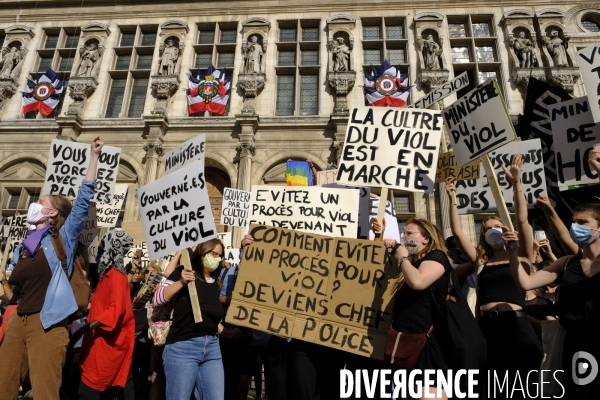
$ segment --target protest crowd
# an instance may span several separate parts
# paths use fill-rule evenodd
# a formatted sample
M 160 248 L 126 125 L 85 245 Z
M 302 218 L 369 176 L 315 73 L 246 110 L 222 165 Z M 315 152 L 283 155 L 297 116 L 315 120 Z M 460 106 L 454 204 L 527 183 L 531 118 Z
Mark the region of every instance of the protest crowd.
M 595 399 L 600 393 L 597 361 L 600 357 L 600 202 L 579 204 L 571 210 L 569 222 L 559 217 L 545 189 L 544 167 L 539 139 L 517 141 L 494 78 L 444 110 L 407 108 L 359 107 L 353 110 L 335 184 L 320 185 L 311 162 L 288 160 L 285 187 L 255 185 L 250 192 L 229 188 L 224 193 L 222 225 L 236 228 L 237 239 L 219 235 L 210 211 L 204 176 L 204 134 L 194 138 L 172 151 L 164 177 L 139 188 L 142 240 L 137 232 L 111 227 L 100 237 L 95 223 L 118 193 L 113 182 L 97 171 L 118 165 L 119 150 L 95 138 L 91 144 L 52 141 L 50 166 L 56 158 L 66 166 L 76 151 L 87 156 L 78 181 L 57 179 L 57 171 L 48 170 L 43 194 L 29 206 L 26 218 L 27 232 L 22 238 L 9 238 L 1 255 L 0 400 L 32 399 L 39 400 L 189 400 L 326 400 L 344 398 L 466 398 L 456 395 L 470 384 L 465 377 L 453 379 L 454 389 L 439 386 L 447 371 L 478 370 L 478 381 L 469 391 L 479 398 L 538 398 Z M 388 191 L 395 188 L 422 193 L 443 190 L 452 236 L 445 237 L 440 227 L 425 218 L 410 218 L 401 232 L 394 219 L 387 218 Z M 567 185 L 600 183 L 600 148 L 581 134 L 581 166 L 558 165 L 559 181 Z M 433 370 L 432 381 L 417 395 L 411 382 L 392 397 L 368 386 L 383 385 L 383 369 L 394 373 Z M 477 204 L 487 206 L 476 243 L 471 241 L 459 217 Z M 537 229 L 531 222 L 532 209 L 543 213 L 548 230 Z M 584 378 L 575 358 L 586 355 L 591 372 Z M 444 124 L 454 153 L 441 152 Z M 574 123 L 566 113 L 553 113 L 559 127 Z M 501 389 L 490 376 L 507 380 Z M 555 150 L 564 159 L 568 153 L 563 146 Z M 172 157 L 191 147 L 195 153 Z

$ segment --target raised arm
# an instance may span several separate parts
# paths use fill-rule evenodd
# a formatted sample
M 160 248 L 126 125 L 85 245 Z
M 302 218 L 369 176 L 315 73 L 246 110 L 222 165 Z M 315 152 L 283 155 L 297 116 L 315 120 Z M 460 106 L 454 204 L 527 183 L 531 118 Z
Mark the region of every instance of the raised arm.
M 569 231 L 560 218 L 552 206 L 547 196 L 540 196 L 536 201 L 536 205 L 541 208 L 548 220 L 551 230 L 567 255 L 576 255 L 579 251 L 579 246 L 573 242 L 570 236 Z
M 446 179 L 446 192 L 449 197 L 449 204 L 450 223 L 452 232 L 455 237 L 458 246 L 468 258 L 470 262 L 475 263 L 477 262 L 477 251 L 475 247 L 464 232 L 463 232 L 457 206 L 454 202 L 452 194 L 457 192 L 454 182 L 456 178 L 451 176 Z
M 528 214 L 527 203 L 521 184 L 521 170 L 523 163 L 523 158 L 521 154 L 515 154 L 512 159 L 510 170 L 504 165 L 501 166 L 513 187 L 516 221 L 516 225 L 515 229 L 520 233 L 519 238 L 519 256 L 529 259 L 533 259 L 533 232 L 527 218 Z
M 588 160 L 589 164 L 593 167 L 597 174 L 600 179 L 600 147 L 598 147 L 598 148 L 594 146 L 594 148 L 590 151 Z

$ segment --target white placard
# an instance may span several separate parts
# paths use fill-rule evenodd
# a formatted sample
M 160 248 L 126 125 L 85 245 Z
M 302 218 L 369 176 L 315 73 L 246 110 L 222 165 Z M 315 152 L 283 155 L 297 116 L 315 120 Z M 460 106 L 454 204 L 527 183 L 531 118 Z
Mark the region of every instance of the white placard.
M 91 148 L 90 144 L 71 142 L 52 139 L 42 194 L 60 195 L 70 199 L 76 199 L 78 191 L 87 172 L 90 161 Z M 97 184 L 93 202 L 110 204 L 114 194 L 118 171 L 121 149 L 105 145 L 102 149 L 97 167 L 96 180 Z
M 137 194 L 140 205 L 140 211 L 150 259 L 154 260 L 175 252 L 217 237 L 215 224 L 206 187 L 203 162 L 199 161 L 185 166 L 139 189 Z
M 392 239 L 399 243 L 400 241 L 400 235 L 398 223 L 395 207 L 391 201 L 387 200 L 386 203 L 386 207 L 384 217 L 386 224 L 385 233 L 384 231 L 383 239 Z M 370 196 L 370 212 L 368 221 L 369 225 L 369 239 L 374 241 L 375 234 L 372 228 L 372 223 L 377 217 L 380 199 L 380 197 L 372 194 Z
M 128 184 L 117 184 L 115 188 L 115 192 L 113 196 L 113 202 L 110 204 L 96 204 L 96 208 L 98 227 L 114 227 L 117 221 L 127 194 Z
M 283 187 L 254 185 L 252 189 L 252 211 L 250 224 L 254 223 L 279 227 L 306 232 L 311 232 L 334 237 L 356 238 L 358 226 L 359 196 L 359 191 L 350 189 L 334 189 L 315 186 L 311 187 Z
M 590 109 L 594 122 L 600 123 L 600 43 L 581 49 L 577 54 L 577 58 L 582 80 L 587 94 L 587 98 L 590 105 Z
M 533 208 L 538 197 L 547 194 L 541 143 L 539 138 L 520 142 L 513 142 L 489 153 L 493 165 L 508 209 L 514 212 L 513 185 L 507 178 L 501 166 L 505 165 L 509 168 L 512 158 L 516 154 L 523 154 L 524 162 L 521 172 L 521 185 L 529 208 Z M 492 213 L 497 211 L 497 207 L 490 189 L 483 166 L 480 166 L 480 179 L 474 180 L 464 180 L 456 182 L 457 192 L 457 207 L 460 214 Z
M 240 250 L 238 249 L 228 248 L 230 249 L 225 249 L 224 254 L 224 261 L 225 261 L 232 265 L 241 263 L 240 262 Z
M 469 85 L 469 79 L 466 71 L 453 79 L 439 86 L 432 88 L 428 94 L 407 107 L 408 108 L 419 108 L 424 109 L 441 100 L 453 93 Z
M 82 244 L 89 247 L 98 237 L 99 231 L 97 223 L 97 215 L 95 205 L 91 204 L 88 210 L 88 219 L 84 222 L 81 232 L 80 230 L 79 240 Z
M 458 166 L 462 166 L 514 140 L 516 135 L 501 94 L 499 87 L 495 78 L 490 78 L 443 110 L 443 118 L 449 133 L 450 142 L 454 152 Z
M 582 97 L 551 105 L 549 109 L 554 143 L 555 162 L 559 187 L 565 187 L 582 184 L 597 183 L 598 179 L 597 172 L 588 164 L 589 153 L 592 149 L 594 144 L 600 142 L 600 125 L 594 122 L 587 97 Z
M 220 224 L 226 226 L 247 227 L 250 214 L 251 200 L 251 192 L 229 188 L 225 188 L 223 195 L 223 199 L 222 206 Z
M 3 224 L 0 230 L 0 237 L 5 238 L 11 238 L 14 240 L 21 241 L 26 238 L 29 226 L 27 222 L 27 215 L 21 215 L 17 216 L 8 217 L 4 219 L 5 224 Z
M 217 232 L 217 237 L 222 241 L 225 246 L 225 248 L 230 248 L 232 245 L 232 232 L 219 232 L 218 234 Z
M 205 134 L 201 134 L 181 144 L 165 155 L 164 160 L 165 170 L 164 174 L 167 175 L 192 162 L 200 161 L 202 164 L 202 170 L 204 170 L 205 144 Z
M 373 107 L 358 107 L 353 109 L 346 132 L 345 143 L 336 177 L 337 183 L 352 186 L 385 187 L 415 192 L 433 192 L 442 128 L 442 119 L 439 111 L 416 109 Z

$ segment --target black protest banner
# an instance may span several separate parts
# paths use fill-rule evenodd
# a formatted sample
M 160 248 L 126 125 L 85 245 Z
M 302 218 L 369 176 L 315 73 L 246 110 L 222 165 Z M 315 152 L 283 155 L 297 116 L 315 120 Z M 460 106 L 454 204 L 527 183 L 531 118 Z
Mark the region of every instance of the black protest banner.
M 355 189 L 341 189 L 315 186 L 309 187 L 283 187 L 260 185 L 253 185 L 252 190 L 252 211 L 249 223 L 262 224 L 287 228 L 307 232 L 312 232 L 329 236 L 356 237 L 358 228 L 359 191 Z
M 223 199 L 221 215 L 221 225 L 241 227 L 247 227 L 251 209 L 251 192 L 229 188 L 225 188 L 223 195 Z
M 91 149 L 89 144 L 58 140 L 54 139 L 51 144 L 44 186 L 41 193 L 53 195 L 60 195 L 70 199 L 76 199 L 79 188 L 87 172 L 90 160 Z M 104 146 L 99 158 L 96 176 L 96 187 L 93 201 L 105 204 L 110 204 L 113 198 L 118 172 L 121 149 L 109 146 Z
M 315 343 L 371 358 L 382 359 L 388 330 L 391 323 L 394 293 L 398 280 L 399 270 L 388 261 L 388 254 L 382 243 L 355 239 L 336 238 L 259 225 L 251 225 L 249 233 L 255 238 L 255 242 L 244 250 L 231 304 L 226 319 L 230 323 L 270 333 Z
M 450 141 L 458 165 L 462 166 L 515 139 L 516 135 L 499 88 L 495 78 L 490 78 L 443 110 L 443 118 L 449 133 Z
M 346 133 L 345 142 L 336 178 L 337 183 L 354 186 L 380 187 L 418 192 L 433 193 L 436 163 L 438 157 L 442 128 L 441 112 L 429 110 L 374 107 L 357 107 L 352 110 Z
M 555 162 L 558 180 L 558 186 L 567 188 L 581 184 L 598 183 L 597 173 L 588 163 L 589 154 L 594 144 L 600 142 L 600 125 L 594 122 L 587 96 L 575 99 L 569 100 L 550 106 L 551 123 L 554 141 Z

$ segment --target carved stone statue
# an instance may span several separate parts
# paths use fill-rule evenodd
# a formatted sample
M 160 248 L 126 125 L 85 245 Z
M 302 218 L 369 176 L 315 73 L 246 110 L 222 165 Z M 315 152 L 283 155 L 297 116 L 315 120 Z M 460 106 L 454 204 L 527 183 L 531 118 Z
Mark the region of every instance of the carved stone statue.
M 244 66 L 243 73 L 258 73 L 265 72 L 262 69 L 262 64 L 263 50 L 261 46 L 258 42 L 258 37 L 254 35 L 249 38 L 246 44 L 243 45 L 242 50 L 244 61 Z
M 2 52 L 3 59 L 0 62 L 0 78 L 11 78 L 13 71 L 21 61 L 21 54 L 20 50 L 16 47 L 11 47 L 10 50 L 7 46 Z
M 569 67 L 568 59 L 566 51 L 570 37 L 564 34 L 564 42 L 558 35 L 558 31 L 555 30 L 551 32 L 551 37 L 546 39 L 546 46 L 548 51 L 552 57 L 554 66 L 557 67 Z
M 344 39 L 341 37 L 337 37 L 331 44 L 331 49 L 334 63 L 333 68 L 333 72 L 342 72 L 350 70 L 350 51 L 349 47 L 344 44 Z
M 94 75 L 94 68 L 100 59 L 102 55 L 102 53 L 98 46 L 95 42 L 91 42 L 88 46 L 81 46 L 79 49 L 80 57 L 80 61 L 77 67 L 76 72 L 76 76 L 81 77 L 89 77 Z
M 434 41 L 433 35 L 429 35 L 423 42 L 423 47 L 422 51 L 424 63 L 427 70 L 440 70 L 439 58 L 443 51 L 441 47 Z
M 159 75 L 175 75 L 175 68 L 177 64 L 179 53 L 179 49 L 174 46 L 174 41 L 170 39 L 165 42 L 165 45 L 160 60 Z
M 533 49 L 535 45 L 531 40 L 525 37 L 525 32 L 520 32 L 518 38 L 514 38 L 511 44 L 513 47 L 516 55 L 519 60 L 519 68 L 526 68 L 535 67 L 537 63 L 537 59 L 535 53 Z

